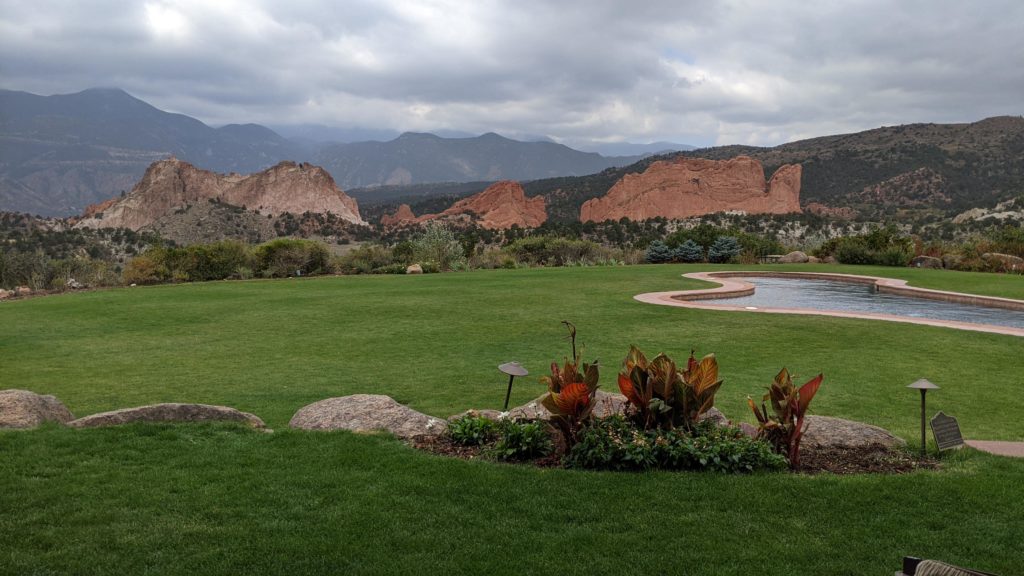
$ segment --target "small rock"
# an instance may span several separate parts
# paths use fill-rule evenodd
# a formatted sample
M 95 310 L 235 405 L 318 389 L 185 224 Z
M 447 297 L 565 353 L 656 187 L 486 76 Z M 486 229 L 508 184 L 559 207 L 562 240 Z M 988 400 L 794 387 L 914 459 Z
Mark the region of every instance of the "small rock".
M 67 425 L 77 428 L 89 428 L 119 425 L 135 422 L 200 422 L 221 421 L 246 423 L 257 429 L 265 429 L 265 423 L 257 416 L 230 407 L 200 404 L 170 403 L 159 404 L 128 408 L 95 414 L 71 421 Z
M 807 254 L 801 251 L 793 251 L 779 258 L 778 263 L 806 263 L 810 260 Z
M 0 429 L 30 429 L 35 428 L 45 422 L 52 421 L 66 424 L 74 418 L 70 411 L 56 398 L 50 395 L 40 395 L 29 391 L 14 389 L 0 390 Z
M 406 274 L 423 274 L 423 267 L 419 264 L 411 264 L 406 269 Z
M 389 432 L 402 439 L 439 436 L 447 429 L 447 421 L 423 414 L 403 405 L 384 395 L 357 394 L 343 397 L 329 398 L 306 406 L 298 410 L 290 421 L 290 427 L 311 430 L 348 430 L 356 432 Z
M 69 278 L 66 282 L 66 287 L 74 290 L 85 288 L 83 285 L 73 278 Z
M 910 267 L 921 268 L 939 269 L 943 268 L 943 260 L 939 258 L 923 255 L 915 257 L 910 261 Z
M 832 417 L 812 415 L 806 417 L 805 422 L 808 427 L 801 441 L 801 447 L 813 449 L 832 448 L 856 448 L 874 445 L 881 445 L 887 448 L 905 445 L 905 440 L 894 436 L 885 429 L 864 423 Z

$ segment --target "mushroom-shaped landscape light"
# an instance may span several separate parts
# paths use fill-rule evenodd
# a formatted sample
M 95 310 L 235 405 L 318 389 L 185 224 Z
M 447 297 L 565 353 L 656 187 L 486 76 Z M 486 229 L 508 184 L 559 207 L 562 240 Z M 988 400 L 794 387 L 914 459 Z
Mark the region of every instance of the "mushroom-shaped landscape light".
M 503 411 L 507 411 L 514 378 L 517 376 L 525 376 L 529 374 L 525 368 L 517 362 L 514 361 L 498 365 L 498 369 L 502 372 L 509 375 L 508 387 L 504 404 Z
M 925 402 L 926 392 L 931 389 L 938 389 L 940 387 L 925 379 L 919 379 L 906 387 L 920 390 L 921 402 L 921 453 L 923 457 L 926 453 L 926 407 Z

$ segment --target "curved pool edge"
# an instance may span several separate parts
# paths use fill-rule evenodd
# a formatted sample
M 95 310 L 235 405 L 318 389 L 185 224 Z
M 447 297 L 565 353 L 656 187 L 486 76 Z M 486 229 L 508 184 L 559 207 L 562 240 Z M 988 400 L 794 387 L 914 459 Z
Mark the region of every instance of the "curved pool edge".
M 754 287 L 751 283 L 733 279 L 737 277 L 758 277 L 799 278 L 840 281 L 863 284 L 873 284 L 878 291 L 912 297 L 966 304 L 1024 311 L 1024 301 L 1010 299 L 912 287 L 905 280 L 881 277 L 828 273 L 797 272 L 734 271 L 698 272 L 684 274 L 683 277 L 715 283 L 720 286 L 704 289 L 644 293 L 633 296 L 635 300 L 645 303 L 708 310 L 826 316 L 847 318 L 880 320 L 1024 337 L 1024 329 L 993 325 L 892 315 L 800 308 L 746 307 L 704 303 L 700 300 L 747 296 L 754 293 Z

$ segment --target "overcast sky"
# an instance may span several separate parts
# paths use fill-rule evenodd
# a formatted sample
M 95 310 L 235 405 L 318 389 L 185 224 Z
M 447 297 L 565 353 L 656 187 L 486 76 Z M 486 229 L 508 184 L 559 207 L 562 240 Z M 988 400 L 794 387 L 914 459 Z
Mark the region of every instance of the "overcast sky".
M 420 131 L 445 129 L 477 133 L 493 131 L 512 137 L 540 134 L 571 145 L 590 140 L 646 142 L 663 140 L 700 145 L 740 143 L 770 145 L 802 138 L 912 122 L 968 122 L 991 116 L 1024 114 L 1024 1 L 711 1 L 534 1 L 530 0 L 350 1 L 311 0 L 269 1 L 199 0 L 106 1 L 0 0 L 0 87 L 44 94 L 75 92 L 90 87 L 120 87 L 162 109 L 184 113 L 214 125 L 236 122 L 274 124 L 304 123 Z

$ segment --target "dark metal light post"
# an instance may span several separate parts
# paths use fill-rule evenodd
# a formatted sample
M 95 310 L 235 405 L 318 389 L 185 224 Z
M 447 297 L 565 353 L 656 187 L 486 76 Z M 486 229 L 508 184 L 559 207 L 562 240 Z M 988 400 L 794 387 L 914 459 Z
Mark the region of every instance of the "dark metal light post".
M 507 411 L 514 378 L 517 376 L 524 376 L 528 375 L 528 371 L 517 362 L 508 362 L 498 366 L 498 369 L 502 372 L 509 375 L 508 387 L 504 404 L 503 411 Z
M 921 455 L 926 456 L 926 403 L 925 399 L 927 390 L 940 388 L 926 379 L 919 379 L 906 387 L 920 390 L 921 400 Z

